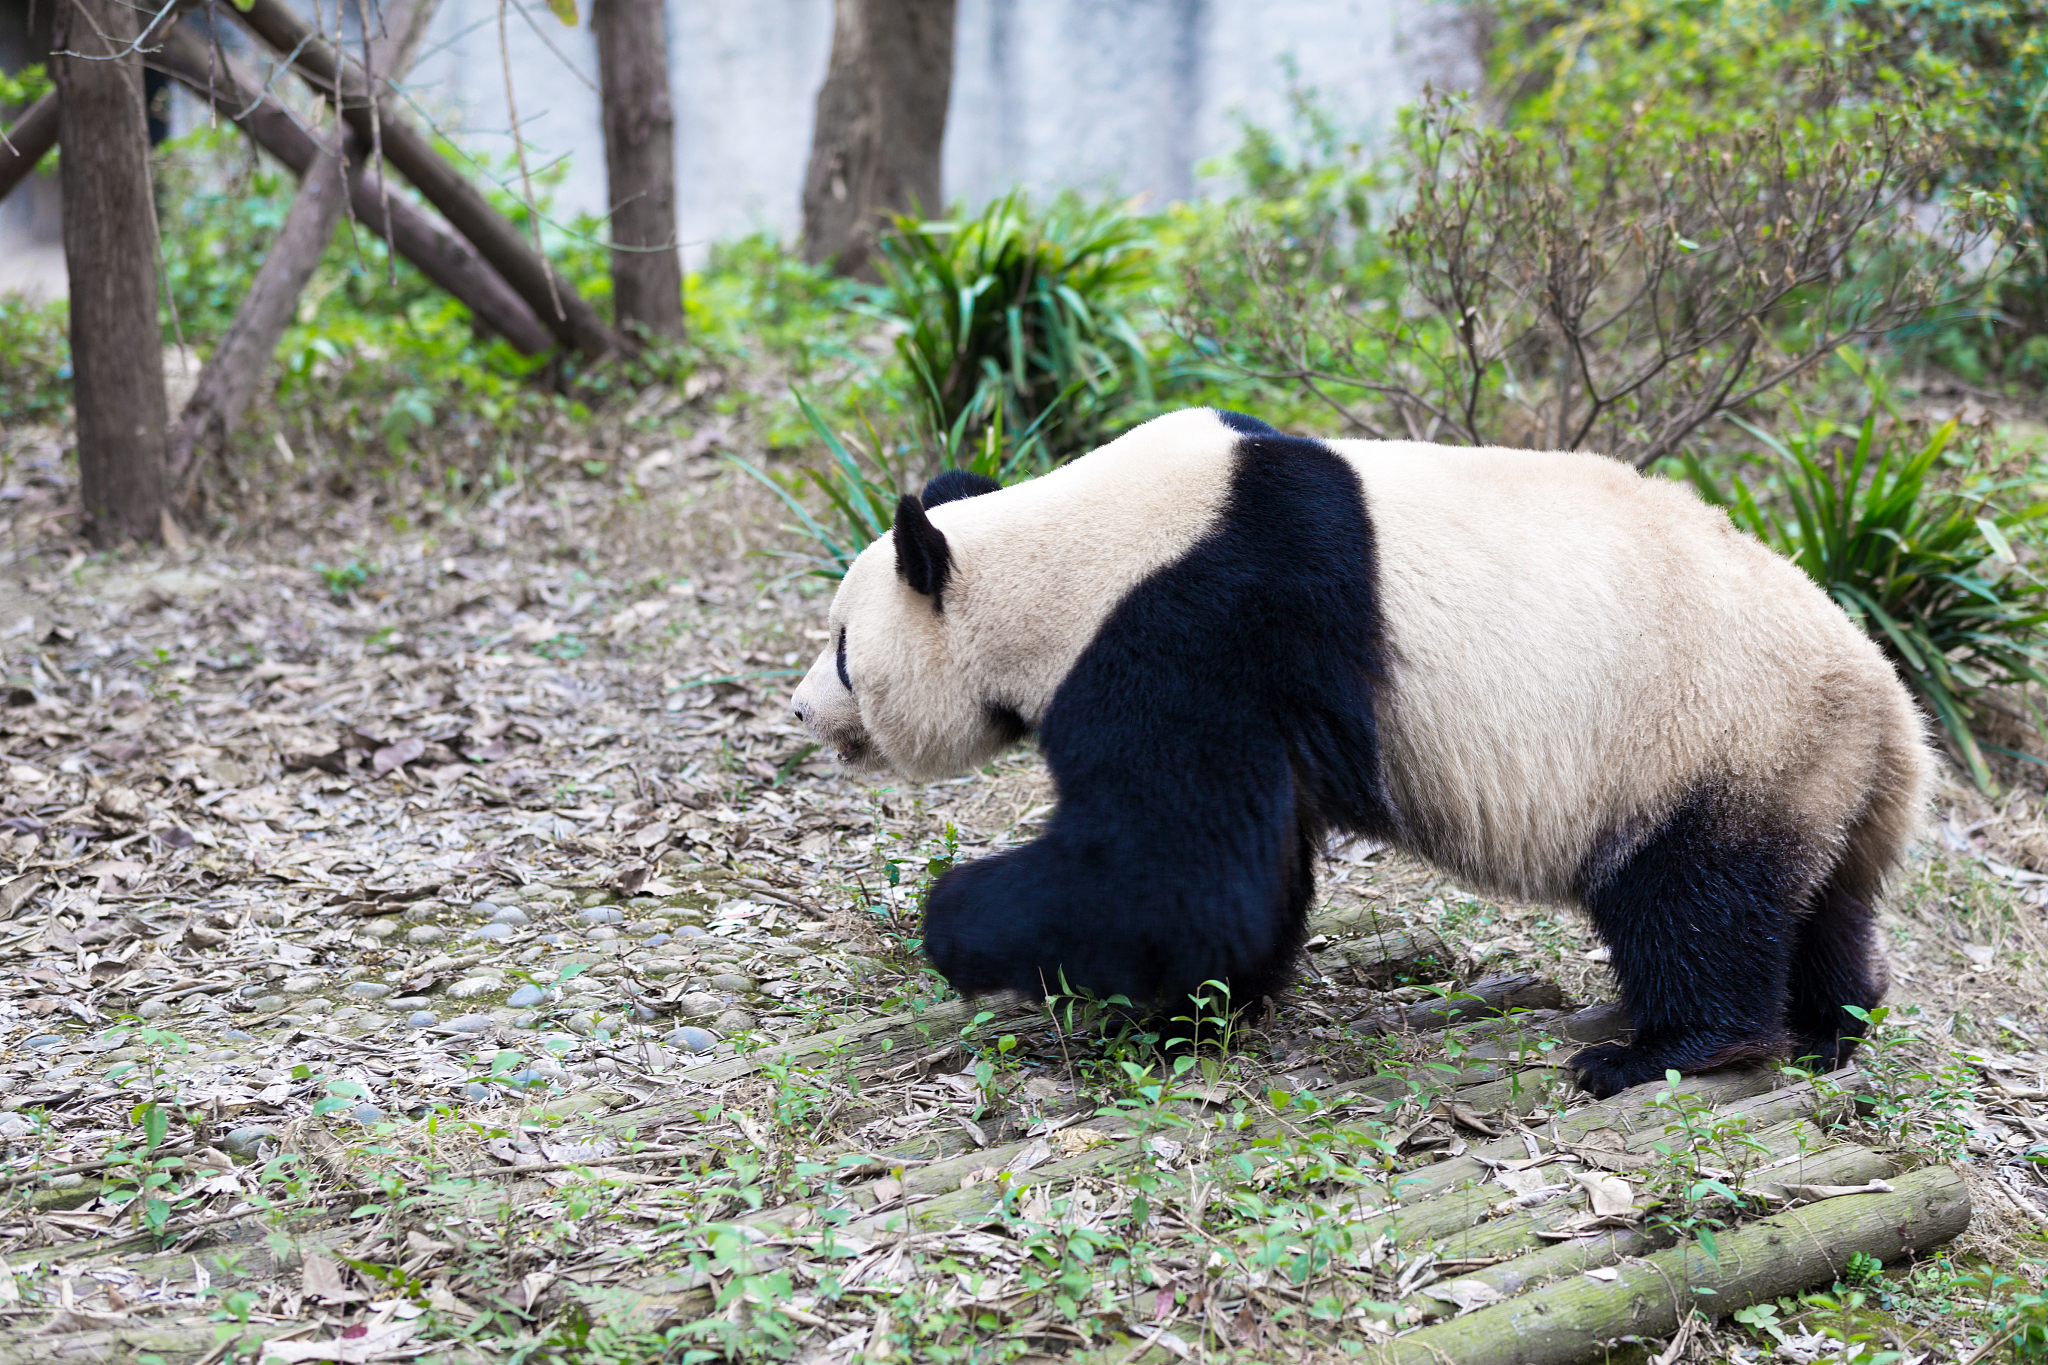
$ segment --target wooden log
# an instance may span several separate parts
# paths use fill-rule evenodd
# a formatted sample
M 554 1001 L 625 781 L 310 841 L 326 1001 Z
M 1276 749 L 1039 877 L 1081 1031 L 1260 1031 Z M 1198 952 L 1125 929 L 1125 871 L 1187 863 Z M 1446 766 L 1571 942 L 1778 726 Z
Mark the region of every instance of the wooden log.
M 283 225 L 271 242 L 225 336 L 205 361 L 194 390 L 171 429 L 166 456 L 166 476 L 177 502 L 197 475 L 202 449 L 220 449 L 251 400 L 297 310 L 299 300 L 333 237 L 349 197 L 349 167 L 359 161 L 368 142 L 345 130 L 333 147 L 320 149 L 305 173 Z M 434 0 L 388 0 L 384 14 L 387 32 L 369 43 L 370 62 L 377 71 L 404 72 L 433 12 Z
M 385 240 L 436 285 L 469 308 L 478 321 L 524 354 L 540 354 L 555 346 L 555 338 L 535 314 L 476 251 L 403 194 L 388 189 L 378 168 L 353 164 L 349 183 L 351 208 L 357 221 Z M 180 81 L 232 120 L 259 146 L 302 178 L 313 164 L 319 148 L 310 135 L 275 98 L 263 92 L 263 82 L 237 59 L 210 51 L 206 39 L 186 22 L 169 31 L 160 50 L 145 53 L 148 64 Z
M 1457 1274 L 1458 1279 L 1474 1279 L 1503 1295 L 1514 1295 L 1562 1276 L 1617 1263 L 1624 1258 L 1648 1254 L 1670 1244 L 1670 1237 L 1645 1227 L 1612 1230 L 1563 1242 L 1538 1243 L 1532 1235 L 1536 1228 L 1548 1225 L 1557 1215 L 1547 1208 L 1473 1229 L 1471 1236 L 1448 1243 L 1438 1253 L 1472 1258 L 1509 1254 L 1524 1247 L 1536 1247 L 1496 1264 Z M 1898 1172 L 1898 1161 L 1885 1154 L 1854 1145 L 1821 1150 L 1776 1178 L 1815 1184 L 1856 1185 L 1893 1177 Z
M 1573 1277 L 1369 1348 L 1363 1358 L 1388 1365 L 1578 1365 L 1600 1358 L 1608 1343 L 1622 1337 L 1668 1337 L 1697 1305 L 1719 1315 L 1828 1282 L 1845 1270 L 1851 1257 L 1860 1253 L 1886 1263 L 1946 1243 L 1968 1226 L 1971 1210 L 1967 1189 L 1955 1171 L 1939 1166 L 1899 1178 L 1893 1192 L 1845 1196 L 1779 1213 L 1716 1236 L 1718 1260 L 1692 1241 L 1624 1265 L 1612 1282 Z
M 379 103 L 376 129 L 385 157 L 466 237 L 557 337 L 592 360 L 615 349 L 617 339 L 597 313 L 488 199 L 434 148 L 429 140 L 387 104 Z M 339 90 L 338 111 L 367 146 L 373 137 L 371 95 L 359 70 L 342 62 L 333 48 L 282 0 L 253 0 L 246 11 L 234 6 L 224 12 L 281 55 L 287 57 L 316 91 L 329 98 Z
M 60 116 L 58 97 L 55 90 L 47 93 L 20 115 L 0 139 L 0 200 L 4 198 L 33 171 L 42 158 L 58 143 Z
M 1381 989 L 1412 983 L 1417 976 L 1436 981 L 1450 976 L 1454 955 L 1440 937 L 1429 931 L 1379 931 L 1376 917 L 1362 910 L 1332 912 L 1311 917 L 1308 927 L 1312 935 L 1331 937 L 1333 941 L 1309 957 L 1314 968 L 1342 985 Z

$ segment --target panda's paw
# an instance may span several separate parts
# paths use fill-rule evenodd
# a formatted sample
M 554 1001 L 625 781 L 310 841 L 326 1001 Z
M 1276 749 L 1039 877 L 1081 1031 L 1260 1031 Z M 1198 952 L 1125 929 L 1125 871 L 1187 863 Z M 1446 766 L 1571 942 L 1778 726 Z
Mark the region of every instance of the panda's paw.
M 1661 1056 L 1652 1054 L 1649 1049 L 1611 1044 L 1604 1044 L 1581 1050 L 1566 1063 L 1580 1088 L 1599 1099 L 1605 1099 L 1638 1084 L 1663 1078 L 1666 1068 Z

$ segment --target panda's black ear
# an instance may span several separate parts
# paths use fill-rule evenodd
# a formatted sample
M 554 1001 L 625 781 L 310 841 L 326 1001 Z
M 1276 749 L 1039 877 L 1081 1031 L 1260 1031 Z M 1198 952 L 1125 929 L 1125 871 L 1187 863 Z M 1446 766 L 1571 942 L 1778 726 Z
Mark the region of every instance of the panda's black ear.
M 932 598 L 935 612 L 943 609 L 943 592 L 949 578 L 952 565 L 950 548 L 943 533 L 930 521 L 917 497 L 906 494 L 900 498 L 892 533 L 895 547 L 898 573 L 914 591 Z

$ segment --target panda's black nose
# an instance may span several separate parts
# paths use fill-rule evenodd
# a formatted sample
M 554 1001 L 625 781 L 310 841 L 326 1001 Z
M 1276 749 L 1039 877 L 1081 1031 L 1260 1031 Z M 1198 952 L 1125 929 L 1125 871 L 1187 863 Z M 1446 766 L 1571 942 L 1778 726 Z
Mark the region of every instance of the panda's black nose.
M 807 706 L 800 702 L 794 702 L 792 708 L 795 715 L 800 722 L 808 723 L 810 717 Z

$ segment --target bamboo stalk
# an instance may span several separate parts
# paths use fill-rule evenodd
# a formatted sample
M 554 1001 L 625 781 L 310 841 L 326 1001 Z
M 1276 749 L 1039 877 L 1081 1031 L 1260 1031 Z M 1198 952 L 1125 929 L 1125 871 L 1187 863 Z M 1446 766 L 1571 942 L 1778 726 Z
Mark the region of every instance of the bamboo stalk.
M 1843 1196 L 1775 1215 L 1716 1236 L 1718 1260 L 1693 1241 L 1627 1263 L 1611 1282 L 1576 1276 L 1372 1347 L 1365 1358 L 1387 1365 L 1578 1365 L 1599 1358 L 1608 1343 L 1622 1337 L 1668 1337 L 1697 1306 L 1718 1316 L 1831 1280 L 1859 1253 L 1887 1263 L 1950 1240 L 1968 1226 L 1971 1210 L 1967 1190 L 1955 1171 L 1938 1166 L 1900 1178 L 1893 1192 Z

